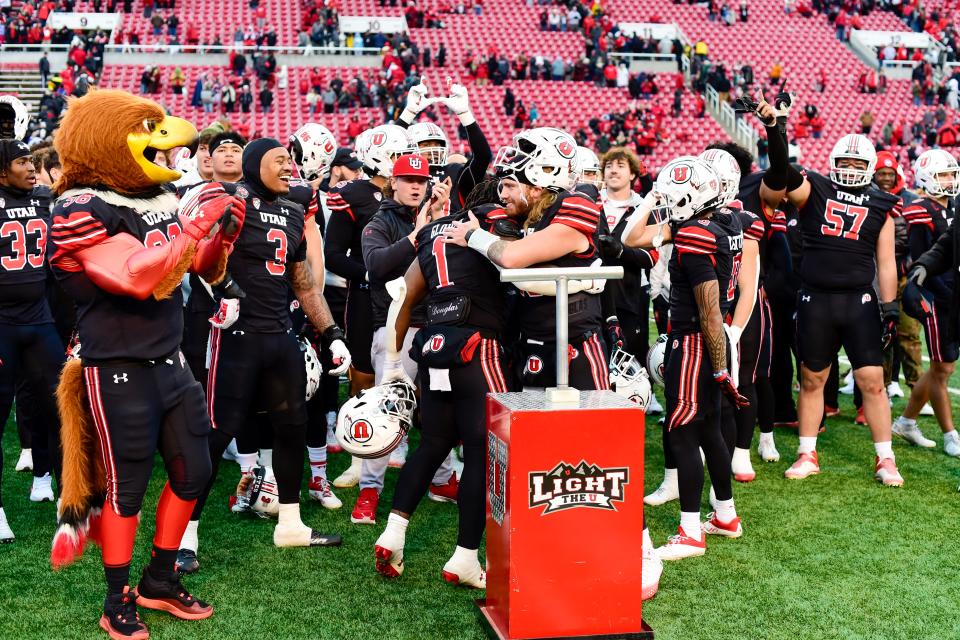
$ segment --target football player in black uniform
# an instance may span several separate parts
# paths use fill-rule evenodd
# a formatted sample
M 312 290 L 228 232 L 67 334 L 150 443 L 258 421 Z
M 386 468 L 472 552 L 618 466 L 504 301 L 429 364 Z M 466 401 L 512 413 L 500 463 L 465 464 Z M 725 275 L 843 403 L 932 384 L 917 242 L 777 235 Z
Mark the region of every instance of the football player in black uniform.
M 434 184 L 429 192 L 430 173 L 426 158 L 413 154 L 401 156 L 394 164 L 389 184 L 379 209 L 365 228 L 362 242 L 364 262 L 368 273 L 372 300 L 374 333 L 371 356 L 377 385 L 382 382 L 385 369 L 386 348 L 385 344 L 387 312 L 391 299 L 386 289 L 386 282 L 402 277 L 416 257 L 416 238 L 420 229 L 432 219 L 443 217 L 450 194 L 450 179 Z M 380 458 L 364 459 L 362 464 L 359 495 L 350 520 L 356 524 L 375 524 L 378 503 L 390 457 L 386 455 Z M 457 482 L 452 465 L 452 454 L 448 450 L 448 457 L 436 474 L 430 493 L 430 499 L 443 502 L 456 502 Z M 425 307 L 417 306 L 406 335 L 404 353 L 408 351 L 417 329 L 425 324 Z M 406 358 L 404 363 L 411 377 L 416 378 L 416 363 Z
M 492 158 L 492 151 L 487 140 L 469 107 L 469 100 L 466 88 L 459 84 L 451 84 L 449 97 L 426 98 L 429 88 L 422 81 L 408 91 L 406 105 L 397 122 L 399 126 L 406 127 L 412 141 L 417 145 L 420 154 L 428 160 L 431 173 L 437 181 L 450 180 L 451 189 L 448 212 L 458 211 L 463 207 L 467 197 L 475 186 L 484 180 Z M 444 104 L 455 115 L 466 132 L 471 155 L 465 163 L 449 161 L 450 153 L 450 143 L 442 128 L 431 122 L 416 122 L 419 113 L 433 103 Z
M 501 267 L 518 268 L 548 264 L 558 267 L 587 267 L 599 260 L 598 243 L 600 210 L 596 203 L 583 194 L 566 191 L 574 186 L 577 175 L 576 146 L 572 136 L 558 129 L 543 127 L 516 134 L 512 146 L 499 149 L 496 165 L 501 174 L 500 196 L 510 217 L 524 218 L 524 238 L 515 242 L 503 242 L 496 235 L 480 229 L 475 222 L 456 221 L 444 232 L 449 241 L 473 248 Z M 602 322 L 599 294 L 603 287 L 588 283 L 591 288 L 572 292 L 569 298 L 569 382 L 571 387 L 581 390 L 609 390 L 609 374 L 601 336 Z M 545 388 L 555 384 L 555 302 L 552 297 L 532 295 L 524 291 L 518 300 L 516 315 L 521 337 L 521 353 L 516 363 L 517 373 L 525 388 Z
M 303 357 L 291 324 L 288 299 L 292 290 L 308 318 L 330 342 L 335 369 L 329 373 L 337 376 L 349 367 L 350 357 L 307 263 L 304 236 L 304 213 L 301 206 L 287 199 L 292 168 L 289 152 L 277 140 L 266 138 L 247 144 L 243 154 L 243 181 L 227 187 L 246 202 L 247 218 L 226 267 L 247 295 L 240 301 L 236 322 L 227 329 L 214 328 L 211 333 L 211 359 L 207 392 L 213 432 L 210 437 L 210 458 L 215 468 L 204 494 L 197 502 L 190 525 L 195 527 L 216 474 L 216 467 L 225 448 L 247 421 L 252 408 L 265 408 L 274 432 L 273 466 L 279 497 L 279 521 L 274 531 L 274 544 L 281 547 L 338 545 L 340 537 L 320 534 L 304 524 L 300 518 L 299 501 L 307 423 L 305 400 L 306 376 Z
M 59 472 L 59 419 L 55 398 L 60 368 L 64 359 L 64 350 L 47 299 L 47 264 L 45 252 L 50 222 L 50 190 L 44 186 L 37 186 L 37 177 L 28 146 L 19 140 L 0 139 L 0 435 L 6 423 L 18 381 L 23 383 L 33 406 L 30 420 L 34 478 L 30 500 L 52 500 L 50 469 Z M 15 536 L 9 527 L 0 501 L 0 542 L 12 542 Z M 0 479 L 3 467 L 0 453 Z
M 691 157 L 681 157 L 669 163 L 661 170 L 652 193 L 660 219 L 670 219 L 674 250 L 670 259 L 670 329 L 664 374 L 667 408 L 665 443 L 676 462 L 681 506 L 681 519 L 678 531 L 657 553 L 663 560 L 674 560 L 704 554 L 706 546 L 704 533 L 734 537 L 742 536 L 742 527 L 733 502 L 731 481 L 730 452 L 721 432 L 721 395 L 725 394 L 737 408 L 748 402 L 737 390 L 728 368 L 729 344 L 723 324 L 724 308 L 730 306 L 736 257 L 742 249 L 743 235 L 738 217 L 716 210 L 721 198 L 719 176 L 705 161 Z M 703 484 L 703 462 L 699 455 L 703 449 L 716 496 L 715 510 L 701 525 L 699 508 Z M 727 218 L 722 225 L 718 220 L 721 216 Z
M 416 238 L 417 256 L 405 276 L 407 290 L 396 324 L 396 349 L 405 348 L 403 337 L 411 324 L 411 314 L 425 297 L 428 324 L 418 332 L 410 354 L 419 362 L 423 434 L 420 447 L 412 454 L 400 473 L 387 526 L 375 544 L 376 570 L 386 577 L 398 577 L 404 570 L 403 558 L 406 528 L 418 504 L 426 494 L 434 474 L 454 445 L 463 441 L 464 465 L 457 498 L 460 515 L 457 548 L 441 572 L 447 582 L 485 589 L 486 574 L 477 557 L 485 518 L 486 393 L 508 391 L 501 337 L 505 322 L 505 287 L 500 284 L 497 269 L 485 257 L 460 245 L 444 242 L 445 234 L 456 221 L 469 222 L 493 234 L 504 233 L 513 238 L 519 236 L 518 224 L 508 220 L 504 210 L 485 205 L 472 213 L 445 217 L 421 228 Z M 407 378 L 400 360 L 387 357 L 385 365 L 384 381 Z M 505 230 L 504 223 L 512 227 L 512 233 Z
M 902 414 L 893 424 L 893 433 L 916 445 L 927 448 L 934 448 L 937 444 L 923 435 L 916 423 L 916 419 L 925 402 L 929 399 L 944 435 L 944 450 L 949 456 L 960 457 L 960 437 L 955 429 L 947 387 L 960 351 L 956 331 L 950 328 L 949 311 L 956 277 L 950 270 L 939 275 L 926 278 L 924 288 L 933 295 L 931 309 L 923 320 L 930 363 L 928 371 L 921 375 L 912 391 L 908 402 Z M 914 261 L 931 248 L 939 237 L 947 232 L 955 220 L 954 198 L 960 193 L 960 166 L 950 153 L 942 149 L 932 149 L 920 154 L 913 167 L 920 198 L 903 209 L 903 215 L 908 225 L 908 236 L 911 256 Z
M 404 129 L 395 125 L 382 125 L 363 132 L 357 139 L 356 152 L 369 179 L 357 179 L 331 189 L 327 197 L 327 205 L 331 212 L 324 237 L 326 269 L 346 279 L 349 285 L 346 306 L 346 334 L 355 357 L 350 372 L 350 394 L 355 395 L 361 390 L 373 386 L 374 372 L 370 357 L 373 333 L 372 318 L 372 306 L 366 267 L 363 261 L 362 242 L 363 229 L 377 211 L 383 197 L 381 191 L 391 178 L 393 162 L 402 155 L 415 152 L 415 147 Z M 343 474 L 334 480 L 334 486 L 349 487 L 359 483 L 361 468 L 360 459 L 356 458 Z M 399 456 L 403 453 L 399 449 L 393 453 Z
M 763 101 L 757 111 L 768 131 L 770 168 L 764 176 L 760 195 L 773 208 L 786 198 L 798 208 L 798 222 L 804 243 L 797 317 L 797 344 L 801 367 L 801 389 L 798 401 L 800 442 L 797 461 L 784 473 L 788 479 L 801 479 L 820 472 L 815 442 L 823 414 L 823 390 L 834 357 L 842 345 L 852 365 L 855 379 L 864 395 L 864 412 L 875 442 L 875 477 L 886 486 L 901 486 L 904 481 L 897 469 L 892 449 L 890 411 L 883 377 L 882 352 L 895 335 L 899 306 L 896 300 L 897 279 L 894 245 L 894 223 L 891 213 L 898 199 L 871 186 L 876 160 L 874 146 L 864 135 L 852 134 L 840 138 L 831 152 L 829 178 L 810 171 L 805 177 L 787 162 L 786 142 L 778 127 L 777 116 L 784 117 L 790 106 L 775 108 Z M 879 283 L 879 299 L 873 285 L 875 277 Z

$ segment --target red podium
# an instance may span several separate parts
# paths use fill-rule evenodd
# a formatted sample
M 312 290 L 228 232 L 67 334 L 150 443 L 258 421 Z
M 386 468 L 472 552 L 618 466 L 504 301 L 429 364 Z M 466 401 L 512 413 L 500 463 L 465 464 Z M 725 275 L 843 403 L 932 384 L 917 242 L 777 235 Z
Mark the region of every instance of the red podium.
M 490 394 L 487 400 L 488 422 L 487 482 L 488 494 L 486 527 L 488 572 L 486 600 L 477 603 L 490 636 L 505 639 L 561 638 L 653 638 L 653 631 L 642 621 L 642 570 L 644 413 L 637 406 L 611 391 L 581 392 L 579 404 L 566 407 L 550 404 L 544 392 Z

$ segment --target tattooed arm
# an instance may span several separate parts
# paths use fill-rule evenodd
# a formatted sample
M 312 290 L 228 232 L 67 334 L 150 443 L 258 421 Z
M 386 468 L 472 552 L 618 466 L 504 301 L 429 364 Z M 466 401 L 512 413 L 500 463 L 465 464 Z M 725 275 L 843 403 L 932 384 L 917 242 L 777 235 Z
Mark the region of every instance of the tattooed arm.
M 699 284 L 694 287 L 694 293 L 698 309 L 704 341 L 709 353 L 714 372 L 719 372 L 727 369 L 727 341 L 723 326 L 723 320 L 719 305 L 719 283 L 714 279 Z
M 290 263 L 289 277 L 294 293 L 309 321 L 321 333 L 335 325 L 331 312 L 322 294 L 322 290 L 314 278 L 308 260 Z

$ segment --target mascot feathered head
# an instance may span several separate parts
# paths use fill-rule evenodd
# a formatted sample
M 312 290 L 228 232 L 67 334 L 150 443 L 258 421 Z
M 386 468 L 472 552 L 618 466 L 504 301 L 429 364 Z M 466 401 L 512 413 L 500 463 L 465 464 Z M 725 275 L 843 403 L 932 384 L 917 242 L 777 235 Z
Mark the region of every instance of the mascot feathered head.
M 166 115 L 160 104 L 120 90 L 91 90 L 84 98 L 70 98 L 67 110 L 55 135 L 54 144 L 61 162 L 62 176 L 53 187 L 58 195 L 71 188 L 86 187 L 106 189 L 128 195 L 137 195 L 155 191 L 160 185 L 177 180 L 181 173 L 154 162 L 158 154 L 179 147 L 192 147 L 199 136 L 196 129 L 189 121 Z

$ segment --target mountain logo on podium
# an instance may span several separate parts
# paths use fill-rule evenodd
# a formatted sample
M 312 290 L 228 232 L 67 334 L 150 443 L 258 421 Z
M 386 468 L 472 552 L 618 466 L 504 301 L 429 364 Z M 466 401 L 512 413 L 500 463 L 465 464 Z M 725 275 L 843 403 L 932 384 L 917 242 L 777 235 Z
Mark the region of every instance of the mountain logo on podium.
M 617 511 L 615 502 L 624 502 L 625 486 L 629 481 L 629 468 L 603 468 L 582 460 L 578 464 L 572 465 L 562 461 L 548 472 L 529 472 L 529 505 L 531 509 L 546 506 L 541 516 L 563 510 L 577 508 L 593 508 Z

